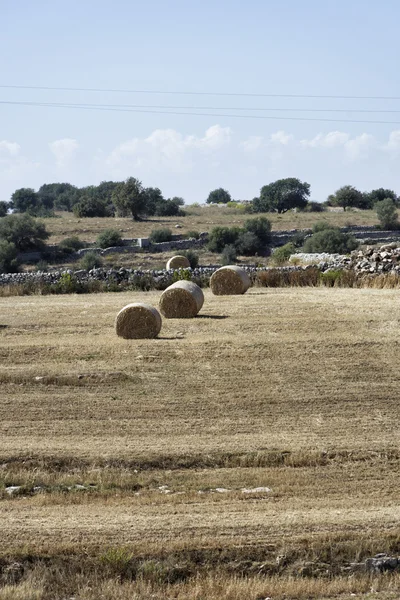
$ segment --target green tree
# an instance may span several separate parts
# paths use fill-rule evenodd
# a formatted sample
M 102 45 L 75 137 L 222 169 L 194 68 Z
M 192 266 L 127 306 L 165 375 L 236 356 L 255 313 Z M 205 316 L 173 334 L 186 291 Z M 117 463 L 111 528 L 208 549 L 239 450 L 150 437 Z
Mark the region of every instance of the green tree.
M 28 214 L 11 214 L 0 219 L 0 240 L 6 241 L 14 244 L 19 252 L 30 250 L 40 249 L 44 247 L 44 242 L 50 235 L 47 231 L 44 224 L 38 221 Z
M 329 200 L 332 206 L 337 206 L 341 207 L 345 210 L 350 207 L 363 209 L 366 205 L 363 193 L 354 187 L 355 186 L 347 185 L 338 189 L 334 194 L 329 196 Z
M 116 246 L 122 246 L 123 242 L 122 238 L 120 234 L 117 230 L 113 229 L 106 229 L 98 236 L 96 242 L 97 246 L 103 249 Z
M 28 212 L 35 215 L 41 205 L 39 197 L 37 193 L 31 188 L 20 188 L 13 193 L 11 197 L 11 206 L 15 212 L 22 213 Z
M 376 212 L 382 229 L 398 229 L 399 227 L 398 216 L 395 204 L 392 198 L 388 198 L 378 201 L 375 205 Z
M 145 197 L 146 213 L 147 215 L 152 216 L 157 214 L 157 209 L 158 205 L 162 204 L 165 200 L 160 189 L 158 188 L 149 187 L 144 189 L 143 192 Z
M 248 219 L 244 222 L 244 227 L 246 231 L 254 233 L 260 241 L 262 245 L 266 246 L 270 242 L 271 236 L 271 224 L 269 220 L 265 217 L 258 217 L 254 218 Z
M 221 203 L 225 204 L 232 201 L 230 193 L 226 190 L 222 188 L 218 188 L 210 192 L 208 197 L 206 201 L 208 204 L 215 203 L 219 204 Z
M 235 244 L 237 250 L 239 254 L 247 256 L 252 256 L 259 253 L 262 248 L 262 243 L 256 234 L 250 231 L 243 231 L 238 237 Z
M 0 201 L 0 217 L 2 217 L 6 216 L 8 211 L 9 205 L 9 203 L 5 201 Z
M 146 195 L 141 182 L 137 178 L 130 177 L 124 182 L 119 184 L 114 190 L 112 195 L 112 199 L 117 211 L 121 216 L 125 216 L 130 213 L 134 220 L 139 220 L 141 216 L 146 213 Z
M 73 210 L 75 216 L 79 218 L 90 217 L 104 217 L 109 216 L 106 205 L 104 201 L 94 196 L 89 195 L 85 195 L 79 198 L 79 202 L 74 205 Z
M 14 243 L 7 241 L 4 239 L 0 239 L 0 273 L 11 273 L 18 272 L 18 268 L 19 264 L 17 257 L 18 251 Z
M 222 252 L 225 246 L 230 245 L 235 245 L 239 236 L 243 231 L 240 227 L 223 227 L 217 226 L 212 229 L 209 235 L 208 245 L 208 249 L 212 252 L 218 253 Z
M 303 209 L 307 206 L 308 198 L 310 194 L 310 184 L 303 182 L 296 178 L 281 179 L 262 187 L 260 193 L 260 197 L 253 200 L 253 212 L 275 212 L 282 213 L 290 209 L 295 208 Z
M 391 199 L 395 204 L 398 204 L 398 198 L 396 194 L 393 190 L 387 189 L 379 188 L 363 194 L 365 202 L 367 208 L 371 209 L 374 208 L 375 204 L 382 201 L 387 199 Z
M 352 235 L 341 232 L 339 228 L 330 226 L 326 223 L 320 226 L 314 226 L 314 232 L 312 236 L 306 239 L 303 249 L 307 253 L 332 253 L 347 254 L 358 247 L 358 243 Z

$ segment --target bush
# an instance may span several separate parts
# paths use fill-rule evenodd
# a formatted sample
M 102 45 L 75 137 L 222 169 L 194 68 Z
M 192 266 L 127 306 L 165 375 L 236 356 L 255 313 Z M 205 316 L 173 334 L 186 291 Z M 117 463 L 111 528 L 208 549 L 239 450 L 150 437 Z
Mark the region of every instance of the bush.
M 322 203 L 314 201 L 309 201 L 307 205 L 306 210 L 309 212 L 322 212 L 326 210 L 325 206 Z
M 192 230 L 187 232 L 185 237 L 189 239 L 193 238 L 194 239 L 198 239 L 200 238 L 200 234 L 199 232 L 195 230 Z
M 74 215 L 79 218 L 90 217 L 90 218 L 97 217 L 104 217 L 109 216 L 109 212 L 106 205 L 105 201 L 89 196 L 84 196 L 80 198 L 78 203 L 74 205 L 73 210 Z
M 171 230 L 167 228 L 162 228 L 164 229 L 158 229 L 152 230 L 149 237 L 150 241 L 154 243 L 158 243 L 167 242 L 172 240 L 172 232 Z
M 297 231 L 291 238 L 291 242 L 295 248 L 299 248 L 303 246 L 307 234 L 301 231 Z
M 273 262 L 278 265 L 281 265 L 288 261 L 291 255 L 295 253 L 295 248 L 294 244 L 290 242 L 280 247 L 275 249 L 272 255 Z
M 101 257 L 97 253 L 93 252 L 88 252 L 83 256 L 79 262 L 79 267 L 88 271 L 95 268 L 99 268 L 103 266 L 103 261 Z
M 115 246 L 120 246 L 124 245 L 122 238 L 120 234 L 117 230 L 113 229 L 105 229 L 97 238 L 96 243 L 99 247 L 104 249 Z
M 212 252 L 218 253 L 222 252 L 227 245 L 235 245 L 239 237 L 243 230 L 237 227 L 221 227 L 219 226 L 212 229 L 209 236 L 208 249 Z
M 305 241 L 304 248 L 304 252 L 311 253 L 332 253 L 347 254 L 358 247 L 358 243 L 352 235 L 348 234 L 342 233 L 339 228 L 327 226 L 318 231 Z
M 48 270 L 48 264 L 45 260 L 41 259 L 40 261 L 36 263 L 35 267 L 35 271 L 38 272 L 47 272 Z
M 254 233 L 260 241 L 261 245 L 266 245 L 270 242 L 271 236 L 271 222 L 265 217 L 256 217 L 245 221 L 244 226 L 246 231 Z
M 189 249 L 190 250 L 183 251 L 181 254 L 187 258 L 189 260 L 190 266 L 193 269 L 197 268 L 197 267 L 199 263 L 199 255 L 195 252 L 193 250 Z
M 80 240 L 78 236 L 72 236 L 62 240 L 58 245 L 59 250 L 60 250 L 67 254 L 72 254 L 78 250 L 86 247 L 86 243 Z
M 6 216 L 8 211 L 9 205 L 9 203 L 5 201 L 0 201 L 0 217 L 2 217 Z
M 239 254 L 247 256 L 252 256 L 258 253 L 262 249 L 262 244 L 256 234 L 250 231 L 245 231 L 239 235 L 235 245 Z
M 44 247 L 44 240 L 48 239 L 50 235 L 47 231 L 44 224 L 38 221 L 28 214 L 13 214 L 0 218 L 0 239 L 13 243 L 18 251 L 22 252 L 25 251 L 41 249 Z
M 18 251 L 14 243 L 4 240 L 0 240 L 0 273 L 13 273 L 18 272 L 19 263 L 17 257 Z
M 395 204 L 393 200 L 389 198 L 383 200 L 376 203 L 375 206 L 376 212 L 382 229 L 398 229 L 400 225 L 398 221 L 398 216 Z
M 224 266 L 234 264 L 237 260 L 237 258 L 236 249 L 234 245 L 226 245 L 223 249 L 221 255 L 221 264 Z

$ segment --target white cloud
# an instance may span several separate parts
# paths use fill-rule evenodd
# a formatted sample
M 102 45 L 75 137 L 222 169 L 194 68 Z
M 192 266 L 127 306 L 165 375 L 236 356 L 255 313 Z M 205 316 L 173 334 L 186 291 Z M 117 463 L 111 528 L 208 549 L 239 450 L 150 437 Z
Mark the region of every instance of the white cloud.
M 0 140 L 0 153 L 3 154 L 7 154 L 11 156 L 17 156 L 20 150 L 20 146 L 18 143 L 14 142 L 10 142 L 6 140 L 2 140 L 1 142 Z
M 367 157 L 371 149 L 376 146 L 376 142 L 375 137 L 369 134 L 364 133 L 356 137 L 347 141 L 344 146 L 347 157 L 353 160 L 362 159 Z
M 318 133 L 314 138 L 310 139 L 304 139 L 300 141 L 300 145 L 304 147 L 309 147 L 316 148 L 314 147 L 332 148 L 345 145 L 344 144 L 348 141 L 350 137 L 348 133 L 337 131 L 333 131 L 326 134 Z
M 388 143 L 387 143 L 385 148 L 389 150 L 390 151 L 398 151 L 400 148 L 400 130 L 395 130 L 390 133 Z
M 286 146 L 291 142 L 294 141 L 294 137 L 292 134 L 288 134 L 284 131 L 281 130 L 277 132 L 270 135 L 270 142 L 280 144 Z
M 245 152 L 253 152 L 258 150 L 262 147 L 263 143 L 263 138 L 260 136 L 250 136 L 248 139 L 240 143 L 240 147 L 244 149 Z
M 56 159 L 57 166 L 62 167 L 67 166 L 74 156 L 79 146 L 78 142 L 74 139 L 69 138 L 65 138 L 49 143 L 49 147 Z
M 211 157 L 216 153 L 229 146 L 231 141 L 232 131 L 229 127 L 223 127 L 215 125 L 206 130 L 204 136 L 198 137 L 193 135 L 185 136 L 173 129 L 157 129 L 144 139 L 134 138 L 118 145 L 108 156 L 107 163 L 115 169 L 123 169 L 128 167 L 145 168 L 168 169 L 180 173 L 189 171 L 193 168 L 196 152 Z

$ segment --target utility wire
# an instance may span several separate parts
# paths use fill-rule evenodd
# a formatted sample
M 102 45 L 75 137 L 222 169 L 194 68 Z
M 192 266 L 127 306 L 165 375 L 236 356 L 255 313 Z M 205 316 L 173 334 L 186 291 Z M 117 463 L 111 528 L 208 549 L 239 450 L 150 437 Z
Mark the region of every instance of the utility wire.
M 162 90 L 143 90 L 100 88 L 61 87 L 13 85 L 0 84 L 0 88 L 7 89 L 25 89 L 36 90 L 59 91 L 79 91 L 90 92 L 113 93 L 151 94 L 180 95 L 209 96 L 254 97 L 289 98 L 341 99 L 390 100 L 400 100 L 399 96 L 371 96 L 349 95 L 318 95 L 296 94 L 249 93 L 217 92 L 174 91 Z
M 98 104 L 88 103 L 71 103 L 67 102 L 63 103 L 54 102 L 16 101 L 0 101 L 0 104 L 15 104 L 39 106 L 89 108 L 123 108 L 146 109 L 163 109 L 186 110 L 235 110 L 239 111 L 276 112 L 286 112 L 329 113 L 400 113 L 399 109 L 395 110 L 385 109 L 321 109 L 299 108 L 241 107 L 195 106 L 156 105 L 124 104 L 112 104 L 102 103 Z
M 355 123 L 374 124 L 380 124 L 399 125 L 400 121 L 364 120 L 335 119 L 327 118 L 296 117 L 282 116 L 248 115 L 235 114 L 186 112 L 176 111 L 151 110 L 145 109 L 114 108 L 98 105 L 78 105 L 55 103 L 44 103 L 22 102 L 0 101 L 0 104 L 26 105 L 29 106 L 53 108 L 60 108 L 88 110 L 94 110 L 118 112 L 140 113 L 155 114 L 189 116 L 202 116 L 223 117 L 245 119 L 270 120 L 279 120 L 325 122 Z

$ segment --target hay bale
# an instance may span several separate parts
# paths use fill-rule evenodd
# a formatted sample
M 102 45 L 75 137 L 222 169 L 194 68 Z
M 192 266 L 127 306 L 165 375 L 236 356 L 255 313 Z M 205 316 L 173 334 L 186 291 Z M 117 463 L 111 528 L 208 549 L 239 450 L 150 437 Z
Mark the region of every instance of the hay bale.
M 249 288 L 251 284 L 249 276 L 245 270 L 239 267 L 234 265 L 230 266 L 224 266 L 214 272 L 210 279 L 210 286 L 211 290 L 214 295 L 235 295 L 244 294 Z
M 156 308 L 144 303 L 132 303 L 124 307 L 117 315 L 115 323 L 116 331 L 117 335 L 125 339 L 132 339 L 155 338 L 161 330 L 162 322 L 161 317 Z
M 167 270 L 173 269 L 186 268 L 190 267 L 190 263 L 187 257 L 179 255 L 175 256 L 174 256 L 168 261 L 166 266 Z
M 160 312 L 167 318 L 192 318 L 196 316 L 202 307 L 204 302 L 204 296 L 200 287 L 194 283 L 189 281 L 178 281 L 167 288 L 162 294 L 160 300 Z

